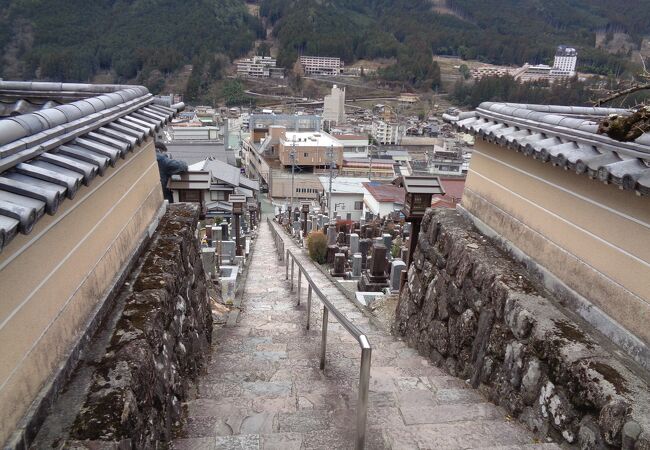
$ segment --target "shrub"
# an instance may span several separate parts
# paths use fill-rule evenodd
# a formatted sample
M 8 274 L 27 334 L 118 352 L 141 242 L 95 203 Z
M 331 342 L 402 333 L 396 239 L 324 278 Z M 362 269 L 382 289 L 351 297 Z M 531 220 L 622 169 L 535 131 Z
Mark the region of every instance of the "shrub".
M 318 263 L 321 264 L 325 263 L 326 259 L 327 251 L 327 239 L 324 233 L 320 231 L 314 231 L 308 234 L 307 240 L 307 244 L 308 252 L 311 258 Z

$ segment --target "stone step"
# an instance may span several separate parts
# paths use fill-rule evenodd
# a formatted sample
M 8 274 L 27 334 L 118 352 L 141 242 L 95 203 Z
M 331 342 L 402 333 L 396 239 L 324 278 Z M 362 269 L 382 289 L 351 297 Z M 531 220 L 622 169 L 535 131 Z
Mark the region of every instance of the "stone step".
M 552 443 L 533 443 L 531 444 L 520 445 L 512 446 L 488 446 L 474 447 L 468 450 L 526 450 L 563 450 L 558 444 Z
M 400 407 L 401 414 L 406 425 L 429 424 L 433 424 L 464 421 L 497 419 L 506 416 L 501 410 L 492 404 L 486 403 L 474 403 L 462 404 L 454 404 L 419 407 Z

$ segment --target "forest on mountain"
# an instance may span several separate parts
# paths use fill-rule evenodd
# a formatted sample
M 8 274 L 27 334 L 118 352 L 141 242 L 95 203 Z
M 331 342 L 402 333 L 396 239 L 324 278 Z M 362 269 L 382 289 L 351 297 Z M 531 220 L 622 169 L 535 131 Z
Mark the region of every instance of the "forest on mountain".
M 279 62 L 287 67 L 300 54 L 339 56 L 349 63 L 357 59 L 394 58 L 408 64 L 414 55 L 447 55 L 505 65 L 521 65 L 526 62 L 534 64 L 551 62 L 557 45 L 563 44 L 578 47 L 580 70 L 602 74 L 620 74 L 627 69 L 629 54 L 613 55 L 595 47 L 596 31 L 619 31 L 628 33 L 635 44 L 639 45 L 643 36 L 650 33 L 650 6 L 647 1 L 621 0 L 614 9 L 609 0 L 448 0 L 444 1 L 422 0 L 260 0 L 261 13 L 274 26 L 273 33 L 279 42 Z M 396 73 L 397 78 L 406 76 Z
M 253 46 L 255 40 L 264 33 L 261 22 L 249 14 L 242 0 L 43 0 L 0 0 L 0 49 L 3 49 L 0 67 L 0 76 L 24 79 L 45 79 L 63 81 L 87 81 L 101 71 L 111 71 L 116 82 L 147 80 L 150 71 L 157 70 L 164 75 L 178 70 L 185 65 L 197 61 L 210 65 L 217 53 L 233 58 L 246 54 Z M 219 76 L 219 67 L 213 65 L 213 76 Z
M 626 33 L 633 45 L 639 46 L 643 37 L 650 34 L 650 9 L 648 0 L 619 0 L 613 9 L 610 0 L 255 0 L 33 0 L 0 0 L 0 76 L 9 79 L 35 79 L 65 81 L 135 82 L 147 85 L 154 92 L 159 91 L 170 77 L 185 70 L 186 95 L 191 99 L 207 98 L 206 93 L 217 89 L 215 81 L 224 78 L 224 71 L 233 59 L 249 54 L 260 41 L 265 52 L 272 46 L 277 51 L 280 65 L 290 69 L 300 54 L 341 57 L 347 64 L 360 60 L 384 59 L 390 63 L 376 74 L 379 78 L 420 89 L 436 89 L 440 84 L 440 70 L 432 55 L 446 55 L 498 64 L 551 63 L 557 44 L 576 46 L 579 52 L 579 70 L 613 76 L 634 72 L 628 50 L 615 55 L 595 47 L 596 33 Z M 247 6 L 259 6 L 260 17 L 255 17 Z M 266 26 L 272 30 L 273 42 L 266 41 Z

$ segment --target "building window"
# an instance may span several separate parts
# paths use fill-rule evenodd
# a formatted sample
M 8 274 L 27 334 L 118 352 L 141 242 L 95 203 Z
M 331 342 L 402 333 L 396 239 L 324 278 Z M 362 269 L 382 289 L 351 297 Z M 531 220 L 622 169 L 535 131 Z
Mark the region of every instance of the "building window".
M 309 155 L 307 152 L 304 152 L 303 154 L 306 159 Z
M 357 210 L 362 210 L 363 208 L 363 202 L 361 201 L 356 201 L 354 204 L 354 209 Z
M 201 199 L 201 191 L 199 190 L 179 190 L 179 201 L 182 202 L 193 202 L 200 203 Z

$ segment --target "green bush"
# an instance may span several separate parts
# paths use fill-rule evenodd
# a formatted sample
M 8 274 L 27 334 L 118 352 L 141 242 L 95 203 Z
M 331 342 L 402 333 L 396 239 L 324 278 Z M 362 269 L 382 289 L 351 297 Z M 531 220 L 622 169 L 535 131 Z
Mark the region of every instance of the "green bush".
M 327 251 L 327 239 L 324 233 L 319 231 L 315 231 L 308 234 L 307 243 L 308 252 L 311 258 L 318 263 L 321 264 L 325 263 L 326 259 Z

